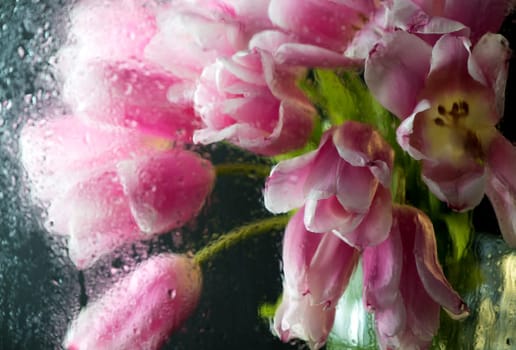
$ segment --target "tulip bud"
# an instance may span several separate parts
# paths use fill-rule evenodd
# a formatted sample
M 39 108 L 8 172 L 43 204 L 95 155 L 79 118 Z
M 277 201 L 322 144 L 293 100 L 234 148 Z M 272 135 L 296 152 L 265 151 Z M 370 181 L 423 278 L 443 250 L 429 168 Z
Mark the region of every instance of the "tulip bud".
M 163 343 L 171 332 L 178 328 L 185 319 L 192 313 L 198 302 L 200 295 L 202 283 L 201 268 L 191 259 L 184 256 L 169 254 L 162 254 L 146 261 L 136 268 L 136 270 L 119 282 L 99 299 L 84 308 L 72 323 L 65 337 L 64 348 L 68 350 L 108 350 L 136 349 L 147 350 L 158 349 Z

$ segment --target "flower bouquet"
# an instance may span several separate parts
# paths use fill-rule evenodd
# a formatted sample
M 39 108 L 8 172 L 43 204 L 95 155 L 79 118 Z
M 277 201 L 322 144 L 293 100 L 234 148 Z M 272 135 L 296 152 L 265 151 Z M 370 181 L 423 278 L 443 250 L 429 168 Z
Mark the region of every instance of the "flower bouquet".
M 444 275 L 460 275 L 461 267 L 471 263 L 469 251 L 473 238 L 472 211 L 486 195 L 494 209 L 501 234 L 509 248 L 516 245 L 516 148 L 496 129 L 504 113 L 506 83 L 511 52 L 507 38 L 497 33 L 513 6 L 509 0 L 169 0 L 82 0 L 75 3 L 69 15 L 68 41 L 58 51 L 55 66 L 60 78 L 60 98 L 66 109 L 25 124 L 20 136 L 20 155 L 33 200 L 45 208 L 44 225 L 50 234 L 66 237 L 69 258 L 79 270 L 88 269 L 122 246 L 181 228 L 202 211 L 217 180 L 232 173 L 264 177 L 263 204 L 271 215 L 210 239 L 203 248 L 188 252 L 162 252 L 146 259 L 94 301 L 87 302 L 68 327 L 62 346 L 69 350 L 102 349 L 158 349 L 193 313 L 203 293 L 203 270 L 214 258 L 253 236 L 279 230 L 284 233 L 281 271 L 283 290 L 276 303 L 261 306 L 260 313 L 270 322 L 272 334 L 284 342 L 299 340 L 310 348 L 350 346 L 386 349 L 426 349 L 453 345 L 434 340 L 441 324 L 453 325 L 475 312 Z M 259 157 L 255 163 L 214 163 L 208 145 L 224 142 Z

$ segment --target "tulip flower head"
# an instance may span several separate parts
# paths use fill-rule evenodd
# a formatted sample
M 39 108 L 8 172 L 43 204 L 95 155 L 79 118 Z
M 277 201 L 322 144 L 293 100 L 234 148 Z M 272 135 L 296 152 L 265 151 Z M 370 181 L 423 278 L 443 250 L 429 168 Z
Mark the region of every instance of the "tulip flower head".
M 399 145 L 413 157 L 422 161 L 422 176 L 431 191 L 441 200 L 447 202 L 450 207 L 459 211 L 469 210 L 479 204 L 486 192 L 494 206 L 505 240 L 514 247 L 516 243 L 516 228 L 508 207 L 514 208 L 514 188 L 506 167 L 500 157 L 495 155 L 500 153 L 512 157 L 514 153 L 510 145 L 495 128 L 503 113 L 504 96 L 508 60 L 510 53 L 506 39 L 497 34 L 486 34 L 472 47 L 466 38 L 446 35 L 439 39 L 433 48 L 414 35 L 398 32 L 389 37 L 372 52 L 366 64 L 365 78 L 371 90 L 382 104 L 403 120 L 397 132 Z M 417 47 L 413 54 L 406 54 L 408 47 Z M 501 188 L 505 188 L 505 194 L 500 193 Z M 398 65 L 400 59 L 404 64 Z
M 83 309 L 72 323 L 66 335 L 63 345 L 66 350 L 126 350 L 130 349 L 157 350 L 172 332 L 179 327 L 182 323 L 194 310 L 197 305 L 201 293 L 202 279 L 200 267 L 194 263 L 192 259 L 184 256 L 164 254 L 149 259 L 140 265 L 131 273 L 116 284 L 106 293 Z
M 53 233 L 69 236 L 69 256 L 79 268 L 89 267 L 103 255 L 126 243 L 148 238 L 181 226 L 197 214 L 211 191 L 215 175 L 212 165 L 193 152 L 172 147 L 169 140 L 152 136 L 136 130 L 87 124 L 77 118 L 67 116 L 24 127 L 20 140 L 22 162 L 29 176 L 34 199 L 41 201 L 48 209 L 47 227 Z
M 58 53 L 58 66 L 62 82 L 62 99 L 72 110 L 74 114 L 86 120 L 129 128 L 136 128 L 161 137 L 173 138 L 176 144 L 191 143 L 191 138 L 194 130 L 200 123 L 193 110 L 192 99 L 193 83 L 165 70 L 156 63 L 145 58 L 144 51 L 151 41 L 157 34 L 157 21 L 155 13 L 159 9 L 145 0 L 124 0 L 117 2 L 87 0 L 79 3 L 71 13 L 72 20 L 67 44 Z
M 256 49 L 249 52 L 241 52 L 226 60 L 221 59 L 204 69 L 194 97 L 196 110 L 201 115 L 206 127 L 195 132 L 194 141 L 205 144 L 225 140 L 256 153 L 266 155 L 275 155 L 300 148 L 306 143 L 312 132 L 315 110 L 295 84 L 301 78 L 305 70 L 275 64 L 270 54 L 262 50 Z
M 439 326 L 439 313 L 441 305 L 455 318 L 463 318 L 469 314 L 467 307 L 460 297 L 452 288 L 446 279 L 438 262 L 435 238 L 432 223 L 424 213 L 414 208 L 406 206 L 396 206 L 393 211 L 394 219 L 389 237 L 379 245 L 366 248 L 363 253 L 364 288 L 363 292 L 364 302 L 367 308 L 374 313 L 378 339 L 382 349 L 428 349 Z
M 177 76 L 189 80 L 195 80 L 200 76 L 204 68 L 213 63 L 220 57 L 229 57 L 246 48 L 250 39 L 255 32 L 269 26 L 265 11 L 268 2 L 261 0 L 253 2 L 253 4 L 231 0 L 211 0 L 207 1 L 189 0 L 175 1 L 171 7 L 162 9 L 157 15 L 158 28 L 157 32 L 145 49 L 144 57 Z
M 314 233 L 307 230 L 303 223 L 304 209 L 302 207 L 291 219 L 285 231 L 283 246 L 283 257 L 284 285 L 282 302 L 276 312 L 274 319 L 274 332 L 285 342 L 295 339 L 300 339 L 306 341 L 312 349 L 317 349 L 324 345 L 334 322 L 336 303 L 343 293 L 358 260 L 358 251 L 350 246 L 331 232 L 325 233 Z
M 368 125 L 350 121 L 329 130 L 323 136 L 318 149 L 305 155 L 280 162 L 272 171 L 267 181 L 264 195 L 266 208 L 274 213 L 285 212 L 305 205 L 304 222 L 307 230 L 320 233 L 333 232 L 353 246 L 361 248 L 370 245 L 377 244 L 387 237 L 391 223 L 391 195 L 389 190 L 393 160 L 393 151 L 386 141 Z

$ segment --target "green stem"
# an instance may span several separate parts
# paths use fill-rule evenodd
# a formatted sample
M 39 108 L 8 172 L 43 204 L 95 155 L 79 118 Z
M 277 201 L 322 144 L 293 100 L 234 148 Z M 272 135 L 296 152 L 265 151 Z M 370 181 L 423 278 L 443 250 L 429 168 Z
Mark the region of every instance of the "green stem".
M 261 177 L 267 177 L 270 173 L 271 169 L 271 165 L 261 164 L 253 164 L 231 163 L 223 163 L 215 166 L 217 175 L 219 176 L 228 175 L 237 175 L 242 174 L 249 175 L 253 175 Z
M 237 228 L 219 237 L 197 252 L 194 257 L 196 263 L 201 264 L 207 261 L 222 251 L 229 248 L 238 243 L 254 236 L 267 232 L 285 227 L 290 217 L 289 215 L 282 215 L 280 216 L 276 216 L 260 220 L 254 222 Z

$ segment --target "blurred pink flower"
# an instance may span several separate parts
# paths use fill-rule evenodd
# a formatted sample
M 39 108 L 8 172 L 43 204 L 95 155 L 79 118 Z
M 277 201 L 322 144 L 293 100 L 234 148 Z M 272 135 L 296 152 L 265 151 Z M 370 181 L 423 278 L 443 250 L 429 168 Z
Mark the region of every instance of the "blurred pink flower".
M 309 0 L 301 2 L 294 0 L 271 0 L 269 7 L 269 16 L 272 22 L 287 32 L 293 33 L 300 38 L 305 43 L 328 49 L 333 51 L 343 53 L 356 32 L 367 22 L 369 14 L 373 13 L 376 8 L 374 0 L 348 0 L 342 1 L 320 0 Z
M 408 206 L 396 206 L 393 210 L 394 219 L 389 237 L 379 245 L 366 248 L 363 253 L 363 296 L 365 305 L 374 315 L 378 340 L 382 349 L 428 349 L 439 325 L 440 304 L 453 318 L 462 318 L 468 315 L 468 308 L 457 293 L 452 288 L 446 279 L 438 262 L 435 235 L 431 221 L 423 212 Z
M 252 51 L 239 52 L 228 59 L 219 59 L 213 64 L 205 68 L 198 84 L 194 98 L 196 110 L 201 115 L 206 127 L 195 132 L 194 141 L 205 144 L 226 140 L 238 146 L 256 153 L 270 156 L 301 148 L 307 141 L 311 134 L 316 111 L 297 86 L 297 82 L 303 75 L 304 69 L 274 64 L 271 54 L 257 49 Z
M 270 0 L 256 0 L 252 1 L 246 0 L 187 0 L 192 4 L 212 12 L 223 21 L 234 21 L 240 23 L 245 28 L 246 32 L 256 32 L 262 29 L 272 28 L 273 26 L 268 16 L 268 9 Z
M 66 76 L 63 87 L 63 101 L 71 107 L 75 115 L 87 120 L 141 130 L 145 129 L 147 133 L 162 137 L 174 139 L 177 144 L 191 143 L 193 131 L 201 125 L 201 120 L 194 114 L 192 99 L 192 93 L 193 85 L 178 78 L 148 63 L 135 61 L 111 62 L 107 59 L 102 61 L 86 62 L 70 71 L 62 73 Z
M 130 128 L 144 129 L 155 135 L 172 138 L 178 143 L 191 141 L 193 131 L 200 123 L 193 110 L 192 95 L 194 82 L 181 79 L 145 59 L 143 55 L 144 50 L 158 29 L 153 11 L 158 11 L 158 6 L 142 0 L 125 0 L 118 2 L 87 0 L 79 3 L 73 10 L 71 16 L 71 25 L 68 42 L 59 52 L 58 63 L 63 82 L 62 93 L 63 101 L 71 107 L 74 115 L 87 119 Z
M 306 230 L 303 222 L 304 208 L 301 208 L 291 219 L 286 228 L 283 245 L 283 263 L 284 279 L 283 298 L 274 318 L 274 331 L 284 343 L 294 338 L 303 340 L 308 343 L 311 349 L 317 349 L 323 346 L 333 325 L 335 314 L 335 306 L 345 289 L 357 263 L 359 252 L 331 233 L 313 233 Z
M 33 197 L 48 205 L 48 228 L 53 232 L 69 236 L 69 255 L 79 268 L 89 267 L 103 254 L 111 252 L 122 244 L 149 237 L 183 225 L 198 213 L 211 190 L 215 175 L 211 164 L 192 152 L 171 147 L 173 140 L 156 137 L 137 130 L 86 124 L 75 117 L 60 117 L 24 127 L 20 138 L 21 160 L 29 176 Z
M 513 217 L 516 207 L 516 189 L 505 164 L 516 160 L 512 147 L 495 128 L 503 113 L 505 85 L 507 77 L 508 61 L 511 53 L 506 38 L 497 34 L 485 34 L 472 49 L 468 39 L 447 35 L 439 39 L 433 48 L 419 38 L 408 33 L 398 32 L 389 37 L 372 52 L 366 64 L 365 79 L 372 92 L 382 104 L 403 120 L 397 132 L 399 145 L 415 158 L 422 160 L 422 177 L 433 193 L 456 210 L 467 210 L 477 206 L 486 191 L 494 206 L 505 240 L 512 246 L 516 245 L 516 221 Z M 501 159 L 497 153 L 513 158 Z
M 310 0 L 301 2 L 293 0 L 271 0 L 269 7 L 269 16 L 272 22 L 285 32 L 295 37 L 295 39 L 281 45 L 275 53 L 275 57 L 282 63 L 293 64 L 315 67 L 342 67 L 357 67 L 361 64 L 360 60 L 355 60 L 345 57 L 344 54 L 357 34 L 364 40 L 375 34 L 369 27 L 370 20 L 374 22 L 378 11 L 383 12 L 383 4 L 373 0 L 332 1 L 326 0 Z
M 389 190 L 394 153 L 389 144 L 369 125 L 349 121 L 340 126 L 330 129 L 323 135 L 318 149 L 304 155 L 281 162 L 274 167 L 266 183 L 264 198 L 266 208 L 273 213 L 285 212 L 305 205 L 304 222 L 307 230 L 320 233 L 333 232 L 353 246 L 361 248 L 381 242 L 388 234 L 391 223 L 391 194 Z
M 171 332 L 177 329 L 190 315 L 197 305 L 200 296 L 202 284 L 202 276 L 200 267 L 194 263 L 192 259 L 183 256 L 168 254 L 164 254 L 150 258 L 141 264 L 132 272 L 116 284 L 106 293 L 83 309 L 72 323 L 66 335 L 63 345 L 66 350 L 124 350 L 131 349 L 150 350 L 159 349 Z
M 270 25 L 265 11 L 268 1 L 260 0 L 253 1 L 223 0 L 211 0 L 207 1 L 191 0 L 181 0 L 176 2 L 166 10 L 161 11 L 157 14 L 158 24 L 158 31 L 144 51 L 146 59 L 158 64 L 176 76 L 190 80 L 194 80 L 198 78 L 205 67 L 213 63 L 220 57 L 229 57 L 239 51 L 247 49 L 248 42 L 254 33 Z
M 68 40 L 64 47 L 60 49 L 61 65 L 64 71 L 69 71 L 81 61 L 99 59 L 117 61 L 133 58 L 140 59 L 146 46 L 157 31 L 157 25 L 154 13 L 155 2 L 147 0 L 121 0 L 115 1 L 93 0 L 81 0 L 74 5 L 70 13 L 70 26 L 68 30 Z

